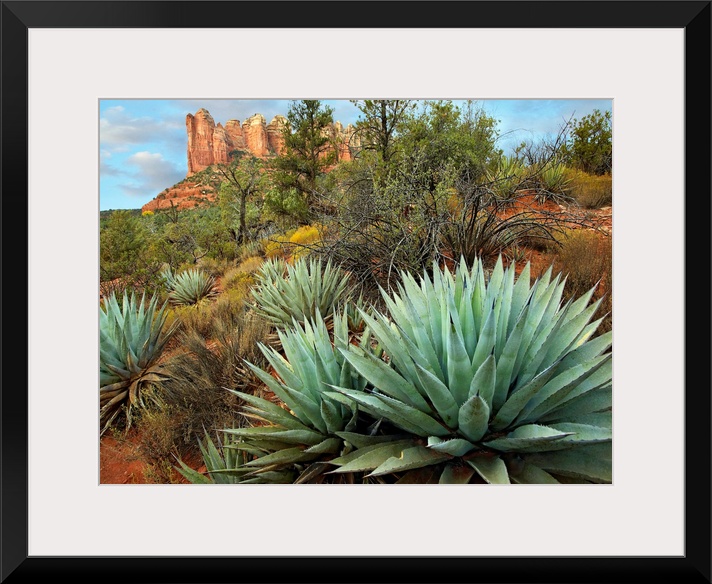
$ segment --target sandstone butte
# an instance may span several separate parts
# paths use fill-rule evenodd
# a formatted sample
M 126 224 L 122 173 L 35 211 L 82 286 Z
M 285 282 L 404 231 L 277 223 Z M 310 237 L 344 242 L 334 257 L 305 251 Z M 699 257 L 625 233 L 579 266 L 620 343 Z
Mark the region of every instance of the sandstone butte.
M 241 151 L 262 159 L 268 159 L 282 153 L 284 149 L 283 129 L 288 123 L 284 116 L 277 115 L 268 124 L 262 114 L 256 113 L 241 123 L 236 119 L 229 120 L 223 125 L 215 122 L 208 110 L 201 108 L 194 114 L 186 115 L 187 147 L 187 161 L 188 171 L 185 179 L 175 185 L 164 190 L 149 202 L 142 206 L 142 211 L 153 211 L 174 206 L 180 209 L 195 207 L 206 201 L 214 201 L 218 194 L 199 172 L 210 166 L 230 162 L 230 152 Z M 344 128 L 341 123 L 336 122 L 328 129 L 334 137 L 338 150 L 338 160 L 344 161 L 352 158 L 350 146 L 354 132 L 353 126 L 349 125 Z

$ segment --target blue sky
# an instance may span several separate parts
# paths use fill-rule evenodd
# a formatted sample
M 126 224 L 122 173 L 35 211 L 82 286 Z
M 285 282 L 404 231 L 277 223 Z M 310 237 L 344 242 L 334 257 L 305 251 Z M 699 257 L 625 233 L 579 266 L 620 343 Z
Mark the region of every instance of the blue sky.
M 286 100 L 161 100 L 100 100 L 100 209 L 136 209 L 153 199 L 158 193 L 185 178 L 187 171 L 187 141 L 185 117 L 203 107 L 210 112 L 216 123 L 234 119 L 242 121 L 256 113 L 262 114 L 268 122 L 277 114 L 286 115 L 290 102 Z M 580 118 L 596 109 L 612 111 L 612 101 L 599 99 L 553 100 L 528 99 L 524 100 L 482 100 L 477 103 L 499 122 L 497 127 L 500 134 L 499 147 L 508 152 L 522 141 L 555 135 L 563 123 L 572 117 Z M 346 125 L 358 119 L 359 110 L 349 100 L 322 100 L 334 109 L 334 119 Z

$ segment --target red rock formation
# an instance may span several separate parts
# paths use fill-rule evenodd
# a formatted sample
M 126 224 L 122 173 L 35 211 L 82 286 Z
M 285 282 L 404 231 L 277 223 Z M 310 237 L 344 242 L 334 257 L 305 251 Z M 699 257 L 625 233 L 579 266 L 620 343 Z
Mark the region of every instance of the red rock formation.
M 255 157 L 264 158 L 270 154 L 268 144 L 266 124 L 265 118 L 260 114 L 255 114 L 244 121 L 242 127 L 243 134 L 247 148 Z
M 246 147 L 241 125 L 239 120 L 234 119 L 226 121 L 225 130 L 227 134 L 232 142 L 234 149 L 245 149 Z
M 206 109 L 202 108 L 195 115 L 189 114 L 186 117 L 186 126 L 188 138 L 187 150 L 188 160 L 188 177 L 213 163 L 213 136 L 215 124 L 213 118 Z
M 284 144 L 283 131 L 286 126 L 288 126 L 288 120 L 283 116 L 277 114 L 267 126 L 266 130 L 267 134 L 268 144 L 271 151 L 278 155 L 283 153 L 284 149 Z
M 283 129 L 289 124 L 287 118 L 277 114 L 268 125 L 264 116 L 258 113 L 246 119 L 242 124 L 236 119 L 228 120 L 224 127 L 220 123 L 216 125 L 212 116 L 204 107 L 195 113 L 186 115 L 188 173 L 186 179 L 212 165 L 229 162 L 231 151 L 240 150 L 261 158 L 266 158 L 284 153 Z M 165 190 L 153 200 L 142 207 L 143 211 L 170 208 L 173 203 L 180 208 L 193 207 L 201 200 L 215 200 L 216 195 L 211 186 L 201 184 L 197 181 L 185 180 Z M 352 149 L 356 146 L 353 126 L 349 125 L 344 128 L 339 122 L 335 122 L 327 131 L 338 151 L 337 161 L 347 161 L 352 159 Z

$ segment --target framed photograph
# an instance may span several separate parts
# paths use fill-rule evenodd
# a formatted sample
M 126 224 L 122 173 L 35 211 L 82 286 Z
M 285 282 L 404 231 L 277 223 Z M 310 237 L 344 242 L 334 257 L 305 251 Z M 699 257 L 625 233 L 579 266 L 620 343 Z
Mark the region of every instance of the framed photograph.
M 6 328 L 2 398 L 2 514 L 0 580 L 11 584 L 68 577 L 75 582 L 405 582 L 710 582 L 710 1 L 456 1 L 450 2 L 50 1 L 2 1 L 2 185 Z M 483 484 L 295 485 L 271 484 L 125 484 L 101 480 L 96 404 L 96 365 L 100 358 L 96 294 L 99 275 L 100 178 L 116 170 L 106 160 L 123 158 L 161 183 L 172 165 L 140 141 L 153 131 L 148 117 L 134 116 L 133 134 L 115 123 L 124 103 L 162 100 L 193 104 L 231 100 L 344 102 L 371 99 L 546 102 L 575 100 L 609 104 L 612 132 L 613 334 L 612 479 L 583 484 L 491 484 L 486 466 L 471 465 Z M 188 146 L 188 175 L 199 173 L 207 163 Z M 110 130 L 117 139 L 109 152 L 100 141 Z M 126 194 L 137 186 L 126 177 L 121 187 Z M 539 411 L 533 401 L 522 420 Z M 13 312 L 27 320 L 15 326 Z M 175 131 L 186 135 L 180 118 Z

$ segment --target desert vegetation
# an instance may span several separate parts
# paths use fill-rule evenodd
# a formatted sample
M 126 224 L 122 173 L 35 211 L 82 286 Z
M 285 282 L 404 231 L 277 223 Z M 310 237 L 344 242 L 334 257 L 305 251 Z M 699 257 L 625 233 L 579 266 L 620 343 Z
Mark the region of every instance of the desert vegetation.
M 361 100 L 349 160 L 341 160 L 328 131 L 334 112 L 317 100 L 292 101 L 283 133 L 285 152 L 262 160 L 236 151 L 230 162 L 201 171 L 198 180 L 215 185 L 218 198 L 189 209 L 168 208 L 152 212 L 112 211 L 100 220 L 100 440 L 108 434 L 119 440 L 136 430 L 141 452 L 150 465 L 149 482 L 240 483 L 609 483 L 612 479 L 612 252 L 610 223 L 612 155 L 610 115 L 599 112 L 567 122 L 553 139 L 524 143 L 508 154 L 499 149 L 497 122 L 472 102 L 461 108 L 449 101 Z

